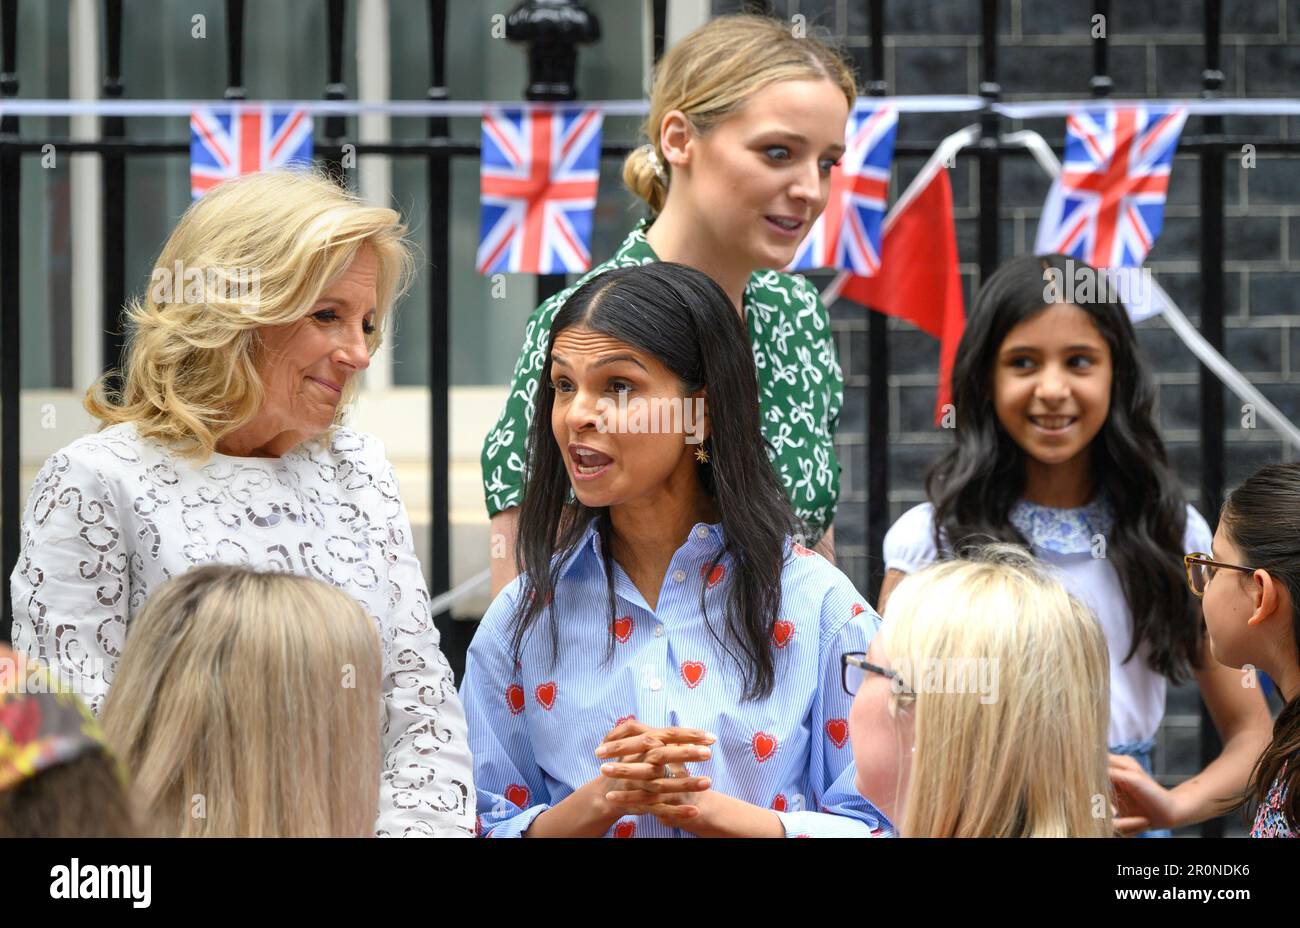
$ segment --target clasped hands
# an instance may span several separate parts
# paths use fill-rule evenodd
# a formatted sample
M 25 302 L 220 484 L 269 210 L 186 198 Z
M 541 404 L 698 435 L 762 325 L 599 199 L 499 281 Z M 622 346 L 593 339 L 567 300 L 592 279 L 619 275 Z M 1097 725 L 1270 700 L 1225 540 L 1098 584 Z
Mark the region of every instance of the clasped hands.
M 618 817 L 626 815 L 652 815 L 665 826 L 702 834 L 708 832 L 709 811 L 713 796 L 710 777 L 692 775 L 685 766 L 686 762 L 706 761 L 712 756 L 710 747 L 716 740 L 715 736 L 702 730 L 679 727 L 653 728 L 633 718 L 619 724 L 607 734 L 595 753 L 602 760 L 600 789 L 611 813 Z

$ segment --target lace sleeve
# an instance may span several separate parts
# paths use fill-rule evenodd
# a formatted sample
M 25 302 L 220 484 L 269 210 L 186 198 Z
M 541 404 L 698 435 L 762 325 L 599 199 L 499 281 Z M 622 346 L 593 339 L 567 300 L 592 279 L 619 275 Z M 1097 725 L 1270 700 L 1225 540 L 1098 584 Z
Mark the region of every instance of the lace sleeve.
M 94 466 L 86 451 L 74 445 L 52 456 L 37 476 L 22 518 L 20 557 L 11 579 L 14 646 L 56 670 L 83 698 L 95 713 L 99 712 L 122 651 L 129 615 L 130 586 L 128 541 L 124 536 L 117 506 L 102 473 Z
M 377 464 L 381 490 L 387 507 L 385 551 L 389 577 L 390 609 L 381 622 L 385 656 L 382 686 L 384 703 L 383 764 L 377 833 L 383 836 L 473 836 L 476 803 L 465 716 L 448 662 L 439 647 L 439 635 L 430 611 L 430 598 L 413 545 L 409 520 L 399 492 L 392 464 L 384 460 Z

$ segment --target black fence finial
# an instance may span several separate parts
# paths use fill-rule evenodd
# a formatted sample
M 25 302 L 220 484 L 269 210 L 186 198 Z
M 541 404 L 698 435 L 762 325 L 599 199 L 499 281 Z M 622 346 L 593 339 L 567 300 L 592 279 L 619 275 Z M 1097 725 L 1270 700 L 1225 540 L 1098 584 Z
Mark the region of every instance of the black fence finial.
M 539 101 L 550 100 L 560 101 L 577 99 L 576 82 L 577 45 L 594 42 L 600 38 L 599 20 L 581 4 L 567 0 L 523 0 L 507 15 L 506 38 L 513 42 L 527 43 L 529 59 L 526 99 Z

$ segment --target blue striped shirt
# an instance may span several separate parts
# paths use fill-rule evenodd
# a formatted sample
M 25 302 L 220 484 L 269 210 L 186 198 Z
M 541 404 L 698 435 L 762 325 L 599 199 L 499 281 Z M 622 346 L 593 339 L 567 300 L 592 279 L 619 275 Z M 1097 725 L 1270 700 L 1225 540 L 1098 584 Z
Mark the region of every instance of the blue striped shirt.
M 788 541 L 781 580 L 782 612 L 775 628 L 776 686 L 770 697 L 744 703 L 742 674 L 710 634 L 699 606 L 702 585 L 709 618 L 721 632 L 731 560 L 726 555 L 708 577 L 704 571 L 723 545 L 721 525 L 698 523 L 671 560 L 655 610 L 615 562 L 616 613 L 613 658 L 606 662 L 609 640 L 605 569 L 595 521 L 557 574 L 554 606 L 558 620 L 558 657 L 553 666 L 545 613 L 529 633 L 517 664 L 510 645 L 513 616 L 524 578 L 517 578 L 493 601 L 470 646 L 461 694 L 467 716 L 477 791 L 480 832 L 499 837 L 520 836 L 537 816 L 601 774 L 595 748 L 619 721 L 630 716 L 652 727 L 687 726 L 715 733 L 711 760 L 689 764 L 691 774 L 711 777 L 712 789 L 777 812 L 788 836 L 867 836 L 888 834 L 892 828 L 883 815 L 857 793 L 847 721 L 851 699 L 841 686 L 840 655 L 847 651 L 866 651 L 880 621 L 846 577 L 821 556 Z M 647 815 L 620 819 L 608 831 L 613 836 L 683 836 Z

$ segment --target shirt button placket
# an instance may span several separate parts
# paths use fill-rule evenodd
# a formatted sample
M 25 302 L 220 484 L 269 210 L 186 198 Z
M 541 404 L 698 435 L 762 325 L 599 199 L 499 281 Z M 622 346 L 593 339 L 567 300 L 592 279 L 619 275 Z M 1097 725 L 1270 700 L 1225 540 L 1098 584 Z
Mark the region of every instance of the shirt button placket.
M 656 624 L 656 636 L 644 651 L 648 657 L 648 661 L 642 666 L 641 694 L 637 701 L 642 710 L 639 716 L 644 723 L 654 726 L 663 726 L 667 724 L 666 693 L 667 642 L 658 631 L 663 625 Z
M 668 725 L 668 715 L 666 700 L 671 672 L 666 624 L 656 616 L 653 627 L 653 643 L 651 651 L 654 655 L 654 665 L 647 664 L 643 670 L 643 693 L 647 705 L 646 720 L 649 724 Z M 662 595 L 657 607 L 659 611 L 670 609 L 678 594 L 670 588 L 664 592 L 672 595 Z M 686 582 L 688 575 L 686 570 L 680 567 L 674 567 L 669 574 L 674 587 Z

